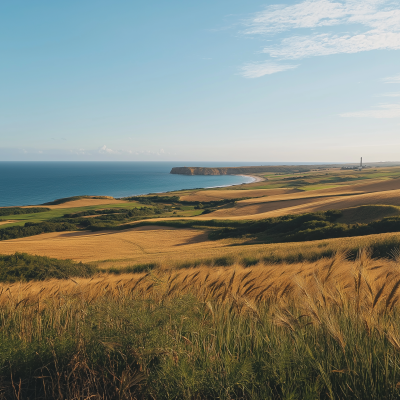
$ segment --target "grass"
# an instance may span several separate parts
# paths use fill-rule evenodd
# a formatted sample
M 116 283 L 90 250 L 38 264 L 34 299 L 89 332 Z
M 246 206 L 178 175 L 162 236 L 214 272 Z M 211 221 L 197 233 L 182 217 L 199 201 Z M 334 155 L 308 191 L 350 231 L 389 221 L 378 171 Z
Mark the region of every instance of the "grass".
M 339 223 L 345 223 L 349 224 L 360 223 L 367 223 L 380 220 L 386 217 L 394 216 L 398 216 L 400 213 L 400 207 L 395 206 L 379 205 L 365 205 L 367 206 L 362 206 L 350 208 L 342 210 L 342 216 L 336 221 Z
M 92 276 L 96 271 L 95 267 L 87 264 L 79 263 L 75 263 L 70 260 L 61 260 L 52 258 L 29 255 L 25 253 L 16 253 L 13 255 L 0 256 L 0 282 L 21 282 L 35 280 L 44 280 L 52 278 L 63 279 L 74 277 L 83 277 Z
M 38 223 L 63 217 L 66 214 L 72 214 L 85 211 L 105 209 L 131 209 L 143 207 L 141 203 L 134 202 L 116 204 L 109 204 L 79 207 L 65 208 L 59 208 L 44 212 L 20 215 L 4 216 L 0 216 L 0 221 L 12 220 L 18 222 L 14 222 L 7 224 L 0 225 L 0 229 L 1 229 L 13 226 L 22 226 L 27 222 L 31 222 Z M 195 210 L 194 207 L 184 206 L 182 210 L 175 210 L 163 213 L 162 217 L 174 216 L 173 211 L 176 211 L 180 217 L 188 217 L 200 215 L 203 211 L 201 210 Z
M 332 257 L 336 252 L 347 251 L 350 257 L 354 259 L 359 248 L 367 247 L 371 248 L 373 258 L 388 257 L 395 249 L 400 247 L 400 233 L 391 233 L 387 234 L 373 235 L 358 237 L 332 239 L 294 243 L 262 244 L 245 245 L 239 242 L 213 248 L 209 242 L 200 247 L 191 246 L 187 248 L 177 247 L 173 253 L 162 249 L 153 253 L 148 247 L 144 247 L 145 253 L 139 252 L 133 257 L 118 258 L 117 251 L 114 258 L 96 262 L 100 269 L 119 269 L 123 271 L 126 266 L 130 268 L 145 263 L 157 264 L 162 269 L 170 269 L 193 268 L 200 265 L 215 266 L 222 264 L 229 266 L 235 264 L 239 264 L 245 266 L 258 263 L 289 264 L 314 262 L 323 258 Z
M 279 173 L 263 174 L 261 175 L 269 180 L 265 183 L 260 184 L 253 186 L 247 186 L 247 189 L 265 189 L 288 188 L 296 188 L 307 191 L 333 188 L 344 185 L 349 185 L 353 183 L 357 184 L 364 180 L 378 179 L 385 180 L 393 178 L 399 178 L 400 174 L 400 169 L 397 167 L 390 167 L 388 168 L 373 168 L 360 171 L 334 169 L 317 171 L 302 172 L 298 174 L 289 173 L 283 174 Z
M 342 254 L 311 264 L 287 265 L 257 265 L 246 269 L 238 265 L 231 268 L 211 268 L 200 266 L 196 269 L 112 276 L 103 275 L 89 279 L 79 278 L 69 281 L 50 280 L 36 283 L 0 285 L 0 383 L 3 398 L 60 398 L 147 399 L 151 398 L 194 399 L 399 399 L 400 364 L 399 273 L 397 260 L 371 260 L 366 252 L 361 252 L 355 262 L 346 261 Z
M 20 220 L 20 222 L 9 224 L 2 225 L 0 229 L 5 227 L 14 226 L 22 226 L 26 222 L 41 222 L 56 218 L 61 218 L 64 214 L 75 213 L 92 210 L 105 209 L 117 209 L 121 208 L 125 209 L 130 209 L 142 207 L 142 205 L 138 203 L 122 203 L 120 204 L 110 204 L 87 206 L 82 207 L 62 208 L 53 209 L 49 211 L 46 211 L 38 213 L 27 214 L 7 216 L 1 216 L 0 220 L 6 220 L 10 219 L 15 220 Z
M 321 185 L 311 185 L 301 186 L 301 190 L 306 191 L 310 191 L 317 190 L 334 188 L 339 186 L 340 185 L 335 185 L 323 184 Z

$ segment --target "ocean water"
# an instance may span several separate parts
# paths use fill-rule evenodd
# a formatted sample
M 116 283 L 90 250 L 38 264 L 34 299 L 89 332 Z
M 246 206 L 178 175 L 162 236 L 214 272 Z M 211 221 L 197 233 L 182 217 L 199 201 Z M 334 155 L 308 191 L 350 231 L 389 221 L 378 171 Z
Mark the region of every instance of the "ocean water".
M 0 162 L 0 206 L 15 206 L 40 204 L 61 198 L 79 195 L 102 195 L 120 197 L 185 189 L 225 186 L 251 182 L 253 178 L 240 176 L 196 176 L 174 175 L 169 173 L 172 167 L 187 166 L 213 167 L 255 165 L 255 163 L 214 163 L 152 162 Z

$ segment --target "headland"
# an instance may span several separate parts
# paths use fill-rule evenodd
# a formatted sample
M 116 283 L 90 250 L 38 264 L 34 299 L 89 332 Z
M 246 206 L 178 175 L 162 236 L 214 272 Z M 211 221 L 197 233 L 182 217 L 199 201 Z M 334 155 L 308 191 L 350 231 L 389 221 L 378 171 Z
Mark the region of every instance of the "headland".
M 302 165 L 296 166 L 287 166 L 284 165 L 280 166 L 253 166 L 231 167 L 219 167 L 215 168 L 199 167 L 175 167 L 171 169 L 171 174 L 192 175 L 249 175 L 268 172 L 280 173 L 295 172 L 307 172 L 311 170 L 311 168 L 318 168 L 319 166 Z M 325 164 L 324 168 L 328 167 Z

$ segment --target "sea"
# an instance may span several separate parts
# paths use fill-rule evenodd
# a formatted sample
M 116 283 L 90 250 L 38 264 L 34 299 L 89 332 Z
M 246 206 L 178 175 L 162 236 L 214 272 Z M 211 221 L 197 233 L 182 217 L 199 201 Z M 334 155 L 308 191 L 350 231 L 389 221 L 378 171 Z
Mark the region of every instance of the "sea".
M 264 163 L 250 162 L 8 162 L 2 161 L 0 165 L 0 206 L 13 206 L 36 205 L 62 198 L 80 195 L 97 195 L 112 196 L 116 198 L 186 189 L 222 187 L 253 182 L 253 178 L 245 176 L 228 175 L 216 176 L 193 176 L 170 174 L 172 167 L 190 166 L 195 167 L 226 167 L 268 165 L 297 165 L 301 163 L 277 162 Z
M 154 193 L 158 193 L 184 189 L 220 187 L 252 182 L 253 178 L 249 177 L 232 175 L 214 176 L 191 176 L 170 174 L 171 167 L 185 166 L 214 167 L 229 167 L 247 165 L 258 165 L 254 163 L 187 162 L 0 162 L 0 206 L 13 206 L 34 205 L 52 201 L 56 199 L 79 195 L 101 195 L 117 197 L 122 197 Z

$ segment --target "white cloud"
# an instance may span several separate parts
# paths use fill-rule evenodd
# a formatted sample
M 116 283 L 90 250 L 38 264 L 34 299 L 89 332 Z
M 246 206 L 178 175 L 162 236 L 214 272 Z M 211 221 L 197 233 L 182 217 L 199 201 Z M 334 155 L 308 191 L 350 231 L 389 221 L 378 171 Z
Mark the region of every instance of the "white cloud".
M 399 30 L 400 14 L 399 5 L 389 0 L 349 0 L 341 1 L 319 0 L 307 0 L 297 4 L 288 6 L 280 5 L 273 5 L 260 12 L 256 13 L 254 17 L 246 22 L 247 28 L 244 32 L 246 34 L 265 34 L 286 31 L 293 29 L 308 28 L 314 28 L 347 24 L 361 24 L 370 28 L 387 30 L 392 29 Z
M 400 50 L 400 5 L 398 1 L 385 0 L 306 0 L 293 5 L 273 5 L 258 13 L 245 22 L 246 28 L 242 33 L 246 35 L 266 35 L 270 40 L 276 33 L 290 31 L 288 36 L 263 49 L 263 52 L 278 60 L 286 60 L 343 53 L 348 54 L 374 50 Z M 400 75 L 387 81 L 400 83 Z
M 354 35 L 344 35 L 342 36 L 330 34 L 319 34 L 307 36 L 295 36 L 282 40 L 280 44 L 265 48 L 262 52 L 267 53 L 272 57 L 283 59 L 299 59 L 307 57 L 329 55 L 343 53 L 357 53 L 357 52 L 383 49 L 400 50 L 400 32 L 396 33 L 392 32 L 371 32 L 373 31 L 364 34 Z
M 242 67 L 242 71 L 241 73 L 244 77 L 249 78 L 257 78 L 266 75 L 274 74 L 275 73 L 288 70 L 293 69 L 298 67 L 298 65 L 294 65 L 282 64 L 266 61 L 268 62 L 246 64 L 246 65 Z
M 109 148 L 108 149 L 106 145 L 104 145 L 99 149 L 99 153 L 102 154 L 117 154 L 118 152 L 113 150 Z
M 362 111 L 345 113 L 339 115 L 342 117 L 371 118 L 377 118 L 381 119 L 386 118 L 400 118 L 400 104 L 385 104 L 381 105 L 374 109 Z
M 386 83 L 400 83 L 400 74 L 395 76 L 385 78 L 382 80 Z
M 394 93 L 386 93 L 379 95 L 382 97 L 400 97 L 400 93 L 392 92 Z

